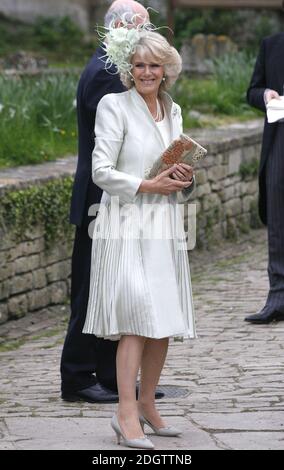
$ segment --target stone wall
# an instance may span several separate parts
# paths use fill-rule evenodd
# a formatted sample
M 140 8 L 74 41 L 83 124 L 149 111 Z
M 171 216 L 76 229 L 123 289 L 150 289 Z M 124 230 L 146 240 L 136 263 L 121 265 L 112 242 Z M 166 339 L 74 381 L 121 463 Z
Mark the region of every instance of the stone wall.
M 183 64 L 183 71 L 186 72 L 199 74 L 205 74 L 212 73 L 213 69 L 213 61 L 215 58 L 219 58 L 225 55 L 234 53 L 237 49 L 237 47 L 228 36 L 209 34 L 211 35 L 196 34 L 193 38 L 184 40 L 180 52 Z
M 65 303 L 70 293 L 70 259 L 72 251 L 73 227 L 65 237 L 61 236 L 53 242 L 47 244 L 46 233 L 42 223 L 36 224 L 28 229 L 24 230 L 24 219 L 20 227 L 20 235 L 16 233 L 13 221 L 10 225 L 0 217 L 0 323 L 4 323 L 7 319 L 18 318 L 49 305 Z M 74 156 L 46 164 L 7 169 L 0 172 L 0 188 L 1 210 L 4 208 L 6 195 L 17 194 L 22 197 L 29 191 L 37 187 L 43 192 L 43 188 L 52 182 L 67 181 L 73 175 L 77 160 Z M 67 202 L 64 207 L 65 222 L 68 222 L 70 200 L 68 192 Z
M 258 222 L 256 205 L 258 188 L 257 189 L 256 162 L 259 157 L 262 132 L 262 123 L 258 120 L 249 123 L 233 125 L 213 130 L 193 131 L 189 133 L 208 149 L 208 155 L 204 161 L 200 162 L 196 169 L 197 186 L 194 198 L 190 201 L 196 204 L 197 216 L 197 236 L 198 246 L 209 247 L 226 237 L 236 237 L 240 231 L 247 231 Z M 11 231 L 0 226 L 0 323 L 16 317 L 20 317 L 46 306 L 67 301 L 70 291 L 70 259 L 72 247 L 72 235 L 69 243 L 63 237 L 58 239 L 48 248 L 43 227 L 35 224 L 32 229 L 24 231 L 19 240 Z M 76 157 L 70 157 L 41 165 L 3 170 L 0 174 L 0 197 L 4 196 L 12 191 L 24 191 L 36 185 L 44 185 L 48 181 L 73 176 L 76 165 Z M 66 219 L 68 215 L 69 201 L 66 203 Z
M 193 201 L 196 205 L 197 219 L 197 245 L 201 247 L 209 247 L 223 238 L 233 238 L 238 236 L 239 232 L 246 232 L 252 227 L 257 227 L 261 224 L 258 215 L 257 201 L 258 197 L 258 185 L 257 170 L 260 153 L 262 129 L 261 121 L 257 120 L 242 124 L 236 124 L 221 128 L 209 130 L 194 131 L 189 134 L 208 149 L 208 156 L 196 166 L 196 175 L 197 187 Z
M 37 226 L 33 231 L 25 234 L 20 242 L 14 239 L 11 235 L 7 234 L 1 241 L 0 262 L 0 323 L 4 323 L 7 319 L 18 318 L 37 310 L 50 305 L 64 303 L 70 294 L 70 267 L 71 245 L 66 243 L 62 240 L 49 251 L 46 249 L 43 229 Z

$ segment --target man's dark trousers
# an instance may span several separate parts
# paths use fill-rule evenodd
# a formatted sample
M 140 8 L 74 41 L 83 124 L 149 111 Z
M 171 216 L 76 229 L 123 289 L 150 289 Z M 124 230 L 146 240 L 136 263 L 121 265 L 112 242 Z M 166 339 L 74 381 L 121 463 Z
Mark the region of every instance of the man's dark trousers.
M 277 122 L 269 124 L 266 115 L 263 137 L 259 175 L 259 209 L 261 221 L 268 227 L 268 239 L 269 257 L 268 270 L 270 289 L 265 306 L 260 313 L 255 316 L 247 317 L 247 321 L 257 321 L 263 318 L 266 323 L 275 314 L 281 313 L 281 321 L 284 310 L 284 123 Z M 284 73 L 284 63 L 283 59 L 284 49 L 284 32 L 263 39 L 247 94 L 248 104 L 266 112 L 264 97 L 266 89 L 277 91 L 279 95 L 283 95 Z
M 266 164 L 267 219 L 269 256 L 268 271 L 270 288 L 267 300 L 266 307 L 271 311 L 278 311 L 284 314 L 284 122 L 277 124 L 275 131 L 275 136 L 269 157 Z
M 74 246 L 72 258 L 72 275 L 71 316 L 63 350 L 61 363 L 62 385 L 62 390 L 66 392 L 78 391 L 88 387 L 94 384 L 98 381 L 107 387 L 116 391 L 116 358 L 117 342 L 100 339 L 92 335 L 82 333 L 88 301 L 91 257 L 92 240 L 88 235 L 87 226 L 76 227 Z M 90 373 L 90 371 L 96 372 L 96 377 Z M 78 314 L 78 310 L 82 311 L 83 314 Z

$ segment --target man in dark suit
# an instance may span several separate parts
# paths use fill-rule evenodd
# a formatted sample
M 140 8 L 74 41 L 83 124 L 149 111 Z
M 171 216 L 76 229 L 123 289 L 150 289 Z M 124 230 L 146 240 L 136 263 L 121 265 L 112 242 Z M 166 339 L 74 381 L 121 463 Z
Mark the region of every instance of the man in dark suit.
M 247 322 L 262 324 L 277 320 L 284 320 L 284 121 L 279 121 L 269 124 L 266 117 L 265 122 L 260 165 L 259 170 L 259 211 L 261 220 L 268 227 L 268 242 L 269 254 L 268 271 L 270 288 L 264 308 L 258 313 L 245 318 Z M 266 104 L 273 98 L 279 99 L 279 95 L 283 95 L 284 75 L 284 32 L 265 38 L 262 42 L 249 88 L 247 94 L 248 104 L 266 112 Z
M 97 105 L 102 97 L 109 93 L 117 93 L 126 91 L 114 69 L 107 72 L 101 57 L 105 55 L 104 49 L 99 47 L 83 72 L 77 90 L 77 111 L 79 142 L 78 161 L 71 203 L 70 222 L 76 226 L 75 238 L 72 259 L 71 294 L 71 316 L 61 358 L 62 399 L 69 401 L 82 401 L 101 403 L 118 401 L 116 377 L 116 353 L 118 342 L 106 340 L 82 333 L 87 309 L 89 290 L 91 254 L 92 241 L 88 234 L 88 227 L 92 219 L 88 216 L 89 206 L 100 202 L 102 190 L 93 183 L 91 174 L 92 164 L 92 153 L 94 145 L 94 128 Z M 131 17 L 136 14 L 138 22 L 149 20 L 148 12 L 140 3 L 130 0 L 116 0 L 109 9 L 105 18 L 105 26 L 109 26 L 111 20 L 116 20 L 119 27 L 119 20 L 124 13 Z M 160 398 L 164 393 L 157 391 L 156 397 Z

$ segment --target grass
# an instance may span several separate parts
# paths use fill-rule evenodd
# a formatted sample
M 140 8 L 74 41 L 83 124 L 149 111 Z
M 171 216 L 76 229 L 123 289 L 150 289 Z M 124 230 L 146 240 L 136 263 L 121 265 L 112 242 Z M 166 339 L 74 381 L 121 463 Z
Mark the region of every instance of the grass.
M 28 335 L 22 338 L 15 340 L 7 340 L 0 344 L 0 352 L 7 352 L 12 351 L 18 349 L 22 346 L 28 342 L 35 341 L 46 338 L 51 338 L 57 335 L 63 331 L 59 328 L 52 328 L 44 331 L 37 335 L 30 336 Z M 57 340 L 52 344 L 42 346 L 43 349 L 49 349 L 57 345 L 62 343 L 62 337 Z M 67 323 L 67 319 L 66 321 L 63 323 Z
M 0 344 L 0 353 L 3 352 L 7 352 L 15 350 L 21 347 L 26 341 L 26 339 L 22 339 L 18 340 L 12 340 L 8 341 L 5 343 Z
M 181 106 L 183 111 L 184 123 L 184 128 L 201 127 L 215 127 L 219 125 L 236 121 L 245 121 L 263 115 L 263 113 L 253 109 L 246 103 L 246 92 L 253 69 L 254 59 L 245 53 L 236 52 L 215 61 L 213 73 L 212 77 L 201 79 L 191 79 L 187 77 L 181 78 L 175 87 L 174 92 L 174 98 Z
M 77 155 L 77 128 L 75 102 L 76 90 L 79 75 L 71 72 L 49 76 L 13 78 L 0 76 L 0 168 L 10 167 L 44 162 L 68 155 Z M 253 118 L 261 115 L 246 104 L 245 97 L 248 77 L 246 74 L 241 81 L 240 74 L 237 82 L 233 84 L 231 75 L 219 77 L 221 70 L 211 78 L 202 79 L 183 77 L 177 83 L 172 94 L 174 99 L 182 106 L 185 128 L 208 127 L 215 127 L 219 125 Z M 237 75 L 237 64 L 234 71 Z M 223 66 L 222 62 L 219 67 Z
M 38 163 L 55 159 L 59 156 L 77 153 L 77 130 L 75 104 L 76 89 L 78 76 L 62 74 L 38 78 L 8 78 L 0 75 L 0 132 L 1 136 L 0 147 L 0 167 L 7 167 Z
M 48 76 L 15 78 L 0 76 L 0 168 L 45 162 L 64 156 L 77 154 L 77 126 L 74 102 L 79 73 L 71 72 Z M 215 61 L 213 75 L 209 78 L 181 77 L 171 92 L 174 98 L 182 107 L 185 129 L 213 127 L 239 121 L 245 121 L 263 114 L 248 107 L 245 94 L 252 71 L 254 59 L 243 52 L 236 52 Z M 67 18 L 57 19 L 51 18 L 39 19 L 35 25 L 25 25 L 19 22 L 4 19 L 0 17 L 0 56 L 9 52 L 14 52 L 19 45 L 19 35 L 21 39 L 21 48 L 43 54 L 60 66 L 79 65 L 78 58 L 83 67 L 94 51 L 83 38 L 79 29 Z

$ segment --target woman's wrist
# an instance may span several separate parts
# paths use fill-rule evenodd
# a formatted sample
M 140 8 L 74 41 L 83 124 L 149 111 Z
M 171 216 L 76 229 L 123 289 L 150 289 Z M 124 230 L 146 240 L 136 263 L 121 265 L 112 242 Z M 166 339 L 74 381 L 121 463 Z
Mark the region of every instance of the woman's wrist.
M 142 180 L 142 181 L 138 189 L 138 193 L 150 193 L 152 192 L 152 188 L 153 184 L 151 180 Z

